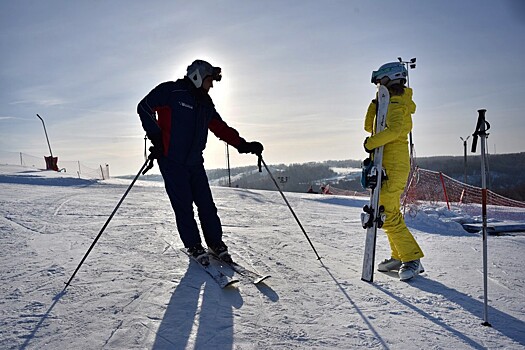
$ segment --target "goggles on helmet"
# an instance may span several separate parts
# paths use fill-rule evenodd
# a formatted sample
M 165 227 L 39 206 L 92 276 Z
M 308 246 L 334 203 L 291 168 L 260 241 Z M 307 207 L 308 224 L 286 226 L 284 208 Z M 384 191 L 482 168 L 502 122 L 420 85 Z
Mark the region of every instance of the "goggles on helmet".
M 372 72 L 372 76 L 371 80 L 372 84 L 376 84 L 381 81 L 385 78 L 389 78 L 385 80 L 406 79 L 407 71 L 403 64 L 395 62 L 385 64 L 379 68 L 379 70 Z
M 219 67 L 213 67 L 213 70 L 212 75 L 211 75 L 213 80 L 217 81 L 221 81 L 222 77 L 221 68 Z
M 194 84 L 198 88 L 200 88 L 205 78 L 211 76 L 213 80 L 219 81 L 222 79 L 221 68 L 219 67 L 214 67 L 209 63 L 205 61 L 201 60 L 195 60 L 191 65 L 187 67 L 187 76 Z

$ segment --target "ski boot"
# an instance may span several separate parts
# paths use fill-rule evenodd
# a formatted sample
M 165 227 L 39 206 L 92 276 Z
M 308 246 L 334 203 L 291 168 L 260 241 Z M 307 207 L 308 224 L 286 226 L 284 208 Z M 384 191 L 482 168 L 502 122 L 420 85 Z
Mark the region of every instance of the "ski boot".
M 190 253 L 194 259 L 204 266 L 208 266 L 210 262 L 209 257 L 207 253 L 200 243 L 193 247 L 188 249 L 188 253 Z
M 220 243 L 214 246 L 209 246 L 208 248 L 212 254 L 216 256 L 221 260 L 227 263 L 233 263 L 232 256 L 228 253 L 228 249 L 226 245 L 221 241 Z
M 388 259 L 384 259 L 380 264 L 379 262 L 377 270 L 380 272 L 384 272 L 399 271 L 400 267 L 402 266 L 402 262 L 399 260 L 392 258 Z
M 424 269 L 419 259 L 407 262 L 402 263 L 401 267 L 399 269 L 399 277 L 401 281 L 406 281 L 411 279 L 421 273 L 424 272 Z

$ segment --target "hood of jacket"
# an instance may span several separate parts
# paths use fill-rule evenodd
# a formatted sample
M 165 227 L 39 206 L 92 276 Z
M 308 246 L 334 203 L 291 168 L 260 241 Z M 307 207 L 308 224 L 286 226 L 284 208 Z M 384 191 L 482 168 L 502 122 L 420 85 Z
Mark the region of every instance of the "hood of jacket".
M 413 91 L 411 88 L 407 87 L 406 86 L 404 94 L 400 96 L 399 97 L 403 103 L 408 106 L 410 114 L 414 114 L 416 110 L 416 105 L 412 98 L 413 96 Z

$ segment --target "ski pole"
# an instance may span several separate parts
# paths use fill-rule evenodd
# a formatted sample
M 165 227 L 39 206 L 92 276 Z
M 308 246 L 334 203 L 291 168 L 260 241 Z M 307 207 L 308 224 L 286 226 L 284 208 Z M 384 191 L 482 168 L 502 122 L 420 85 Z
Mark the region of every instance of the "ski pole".
M 102 234 L 118 209 L 128 194 L 138 178 L 141 174 L 144 175 L 147 171 L 153 167 L 153 159 L 150 153 L 150 155 L 141 168 L 116 206 L 91 245 L 87 251 L 79 264 L 70 278 L 65 284 L 65 286 L 61 293 L 63 293 L 69 285 L 84 262 Z
M 475 131 L 473 135 L 472 153 L 476 152 L 476 150 L 478 135 L 481 139 L 481 167 L 482 189 L 482 226 L 483 248 L 483 268 L 484 300 L 484 321 L 482 324 L 485 326 L 491 326 L 488 320 L 488 276 L 487 265 L 488 259 L 487 236 L 487 199 L 486 170 L 487 172 L 486 163 L 486 154 L 485 145 L 488 134 L 487 132 L 490 128 L 490 124 L 485 119 L 485 109 L 480 109 L 478 112 L 478 119 Z
M 321 260 L 321 259 L 305 230 L 299 220 L 297 216 L 290 205 L 284 194 L 280 188 L 278 184 L 262 157 L 262 155 L 259 155 L 258 161 L 259 171 L 262 172 L 261 163 L 263 164 L 265 168 L 281 195 L 291 212 L 302 231 L 316 255 L 317 256 L 317 260 Z

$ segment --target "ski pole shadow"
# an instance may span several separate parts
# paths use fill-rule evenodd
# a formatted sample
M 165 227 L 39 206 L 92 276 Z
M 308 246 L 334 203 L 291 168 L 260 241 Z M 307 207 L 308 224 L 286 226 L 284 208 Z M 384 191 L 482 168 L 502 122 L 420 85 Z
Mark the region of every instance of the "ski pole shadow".
M 483 302 L 475 299 L 465 294 L 436 281 L 421 276 L 410 285 L 427 293 L 438 294 L 461 307 L 465 310 L 471 313 L 474 317 L 479 318 L 480 327 L 482 327 L 484 306 Z M 493 328 L 522 345 L 525 345 L 525 338 L 522 333 L 525 328 L 525 322 L 516 318 L 489 305 L 488 310 L 489 321 Z M 392 292 L 383 288 L 379 285 L 375 284 L 376 288 L 402 304 L 422 315 L 422 316 L 438 325 L 464 341 L 474 348 L 479 349 L 485 349 L 486 347 L 463 333 L 455 329 L 439 318 L 431 315 L 408 302 L 401 297 L 396 295 Z
M 28 347 L 30 343 L 35 337 L 39 330 L 47 319 L 52 315 L 52 311 L 61 298 L 67 293 L 63 290 L 60 292 L 52 299 L 53 301 L 49 308 L 48 309 L 43 315 L 40 320 L 35 326 L 31 333 L 25 337 L 26 339 L 24 343 L 20 346 L 19 350 L 24 350 Z
M 233 349 L 233 329 L 234 325 L 233 314 L 233 309 L 242 308 L 243 300 L 237 288 L 232 286 L 222 289 L 195 262 L 190 259 L 187 271 L 173 292 L 163 318 L 157 331 L 152 350 L 173 350 L 190 348 L 201 349 Z
M 378 341 L 384 349 L 388 349 L 388 346 L 367 318 L 359 307 L 352 299 L 343 286 L 331 272 L 329 268 L 324 263 L 321 259 L 320 261 L 321 265 L 342 293 L 359 315 Z

